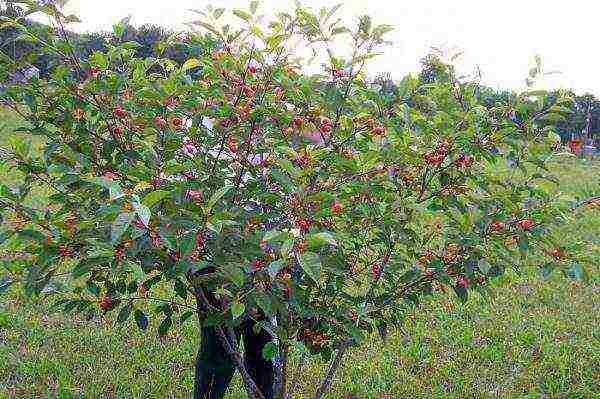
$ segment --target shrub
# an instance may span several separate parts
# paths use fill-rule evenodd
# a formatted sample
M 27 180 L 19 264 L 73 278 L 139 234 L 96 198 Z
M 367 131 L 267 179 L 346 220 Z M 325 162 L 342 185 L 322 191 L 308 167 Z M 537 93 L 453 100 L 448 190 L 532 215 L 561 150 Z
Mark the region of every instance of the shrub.
M 200 326 L 212 325 L 241 373 L 250 397 L 261 397 L 238 354 L 234 327 L 249 318 L 276 339 L 264 349 L 264 357 L 280 359 L 278 372 L 283 373 L 292 350 L 331 358 L 331 365 L 315 397 L 322 397 L 347 347 L 358 344 L 369 331 L 384 332 L 401 321 L 404 308 L 435 291 L 453 291 L 464 301 L 473 290 L 485 293 L 487 281 L 522 263 L 529 264 L 548 274 L 555 268 L 572 277 L 583 278 L 585 257 L 562 237 L 553 237 L 548 226 L 567 217 L 569 209 L 544 190 L 546 180 L 552 180 L 544 166 L 549 143 L 537 120 L 550 116 L 566 98 L 556 97 L 550 105 L 542 92 L 528 92 L 487 109 L 477 98 L 477 82 L 457 80 L 452 66 L 436 63 L 436 74 L 442 79 L 405 77 L 393 91 L 367 79 L 364 65 L 375 55 L 391 28 L 361 16 L 357 28 L 348 29 L 334 16 L 336 8 L 313 12 L 299 6 L 291 13 L 280 13 L 267 27 L 259 22 L 254 1 L 249 10 L 233 10 L 242 22 L 240 29 L 218 25 L 224 10 L 210 8 L 196 24 L 208 34 L 191 34 L 177 45 L 199 54 L 181 64 L 167 58 L 136 58 L 136 42 L 108 43 L 106 52 L 95 52 L 86 60 L 75 58 L 68 37 L 57 36 L 41 46 L 64 60 L 48 80 L 36 80 L 8 90 L 3 100 L 29 123 L 22 130 L 45 141 L 42 153 L 33 153 L 27 140 L 13 137 L 10 164 L 23 178 L 17 187 L 0 186 L 1 213 L 12 222 L 1 238 L 22 255 L 4 262 L 3 290 L 20 281 L 29 295 L 60 296 L 57 306 L 67 313 L 114 313 L 120 323 L 133 318 L 142 330 L 148 327 L 148 309 L 160 320 L 159 335 L 195 316 Z M 291 43 L 300 38 L 307 49 L 325 49 L 326 60 L 321 74 L 308 75 L 294 59 Z M 52 191 L 40 209 L 25 205 L 30 192 L 38 184 Z M 335 56 L 333 42 L 337 37 L 352 42 L 353 55 L 346 59 Z M 492 169 L 506 161 L 512 166 L 509 174 L 500 178 Z M 50 5 L 43 8 L 61 22 L 70 20 Z M 80 72 L 88 76 L 82 84 L 77 77 Z

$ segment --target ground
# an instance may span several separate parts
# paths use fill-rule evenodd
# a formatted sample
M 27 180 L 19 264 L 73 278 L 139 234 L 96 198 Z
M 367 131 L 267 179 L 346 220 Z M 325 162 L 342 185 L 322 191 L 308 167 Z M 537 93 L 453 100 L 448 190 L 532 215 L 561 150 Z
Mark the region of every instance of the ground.
M 600 259 L 600 209 L 582 209 L 575 222 L 562 228 L 561 233 L 589 241 L 588 251 L 595 260 L 587 283 L 575 282 L 556 275 L 546 280 L 531 272 L 520 274 L 510 273 L 494 283 L 494 298 L 486 298 L 474 295 L 463 305 L 451 298 L 437 297 L 408 315 L 402 329 L 393 333 L 384 344 L 376 336 L 348 355 L 333 385 L 329 398 L 600 398 L 600 280 L 598 270 Z M 39 398 L 44 397 L 77 398 L 188 398 L 193 386 L 193 365 L 198 337 L 196 326 L 191 320 L 162 339 L 157 339 L 155 327 L 143 335 L 133 324 L 116 325 L 113 318 L 92 320 L 72 319 L 49 311 L 48 301 L 34 302 L 14 290 L 0 298 L 0 398 Z M 600 195 L 600 162 L 558 156 L 552 167 L 561 180 L 556 193 L 573 199 Z M 301 371 L 300 385 L 305 392 L 312 391 L 325 366 L 316 359 Z M 228 398 L 244 397 L 238 378 Z M 11 177 L 0 165 L 0 180 L 10 181 Z M 7 129 L 0 131 L 0 145 L 4 140 Z M 8 115 L 0 112 L 0 119 L 11 121 Z

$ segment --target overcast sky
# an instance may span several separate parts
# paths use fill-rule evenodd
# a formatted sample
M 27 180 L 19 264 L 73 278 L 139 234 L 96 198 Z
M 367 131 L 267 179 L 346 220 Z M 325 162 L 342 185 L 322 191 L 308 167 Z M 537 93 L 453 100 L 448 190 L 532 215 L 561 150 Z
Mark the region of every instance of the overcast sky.
M 348 21 L 360 14 L 370 14 L 376 23 L 392 24 L 397 29 L 388 36 L 395 44 L 385 49 L 385 54 L 372 62 L 370 70 L 376 72 L 391 72 L 394 77 L 401 77 L 409 72 L 417 71 L 419 59 L 434 45 L 461 49 L 464 53 L 460 64 L 461 70 L 470 71 L 477 65 L 482 69 L 484 84 L 515 89 L 521 88 L 533 56 L 540 53 L 548 70 L 559 70 L 560 74 L 547 78 L 543 85 L 550 87 L 572 87 L 579 93 L 592 92 L 600 96 L 600 0 L 572 0 L 568 1 L 550 0 L 410 0 L 304 0 L 302 4 L 318 7 L 344 3 L 340 12 Z M 77 14 L 83 21 L 75 30 L 109 29 L 119 19 L 131 15 L 133 24 L 153 23 L 175 28 L 183 28 L 183 23 L 193 20 L 195 15 L 189 12 L 190 8 L 202 9 L 210 2 L 203 0 L 70 0 L 66 9 Z M 266 11 L 290 8 L 293 3 L 287 0 L 263 0 L 261 10 Z M 216 7 L 248 7 L 248 0 L 214 0 L 209 3 Z

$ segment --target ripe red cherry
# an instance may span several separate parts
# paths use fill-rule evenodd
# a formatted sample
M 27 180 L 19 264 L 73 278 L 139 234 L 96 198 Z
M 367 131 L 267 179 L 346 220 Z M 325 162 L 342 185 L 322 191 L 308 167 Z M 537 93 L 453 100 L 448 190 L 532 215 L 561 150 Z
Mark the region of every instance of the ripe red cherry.
M 248 86 L 244 86 L 243 88 L 243 92 L 245 96 L 250 97 L 254 97 L 255 93 L 255 92 L 252 88 Z
M 490 224 L 490 229 L 495 232 L 500 232 L 504 230 L 505 228 L 505 224 L 501 221 L 495 221 Z
M 312 224 L 312 221 L 309 219 L 304 218 L 298 220 L 297 223 L 298 228 L 303 232 L 307 232 Z
M 173 125 L 178 128 L 182 126 L 183 125 L 183 121 L 182 118 L 178 117 L 174 117 L 171 122 L 172 122 Z
M 72 257 L 73 253 L 66 245 L 60 245 L 58 248 L 58 250 L 59 254 L 63 257 L 68 258 Z
M 114 109 L 114 113 L 117 117 L 121 118 L 125 118 L 128 116 L 128 112 L 123 108 L 121 107 L 117 107 Z
M 465 169 L 471 167 L 473 164 L 473 157 L 469 155 L 462 155 L 457 161 L 457 165 L 460 167 Z
M 446 152 L 436 150 L 425 155 L 425 157 L 427 164 L 434 166 L 441 164 L 444 160 L 446 156 Z
M 100 302 L 99 305 L 100 309 L 104 312 L 108 311 L 111 307 L 113 304 L 113 299 L 108 296 L 104 296 Z
M 300 127 L 304 122 L 303 118 L 299 116 L 294 116 L 293 121 L 294 125 L 298 127 Z
M 251 265 L 253 271 L 257 271 L 263 269 L 265 266 L 266 268 L 266 262 L 263 260 L 255 260 Z
M 124 131 L 122 127 L 120 126 L 116 126 L 113 130 L 113 134 L 116 136 L 121 137 L 123 135 Z
M 551 257 L 552 257 L 556 260 L 560 260 L 564 258 L 565 257 L 565 253 L 559 248 L 556 248 L 549 253 Z
M 199 232 L 196 237 L 196 241 L 197 247 L 196 245 L 197 250 L 200 250 L 204 248 L 205 244 L 205 237 L 203 233 L 201 232 Z
M 285 93 L 283 88 L 281 87 L 277 87 L 275 90 L 275 96 L 280 99 L 284 97 Z
M 372 276 L 374 280 L 379 280 L 379 277 L 380 279 L 382 273 L 382 269 L 380 264 L 377 263 L 372 266 Z
M 248 73 L 249 73 L 253 75 L 257 72 L 257 68 L 255 66 L 251 65 L 249 66 L 248 67 Z
M 238 143 L 235 137 L 230 137 L 228 141 L 228 147 L 230 151 L 235 153 L 237 152 L 239 148 Z
M 524 230 L 527 231 L 528 231 L 532 230 L 535 225 L 535 223 L 533 220 L 529 219 L 523 219 L 518 222 L 519 227 Z
M 343 205 L 339 202 L 336 201 L 331 207 L 331 210 L 333 214 L 341 214 L 344 210 Z
M 167 124 L 166 120 L 161 116 L 156 116 L 154 119 L 154 123 L 161 128 L 166 126 Z
M 337 78 L 339 78 L 345 76 L 345 71 L 342 69 L 334 69 L 333 72 L 333 76 Z
M 100 73 L 100 69 L 96 68 L 92 68 L 90 71 L 90 75 L 92 78 L 96 78 L 99 77 Z
M 373 128 L 372 132 L 373 134 L 378 136 L 380 135 L 384 135 L 386 130 L 385 131 L 385 127 L 381 126 L 377 126 Z
M 457 286 L 466 289 L 468 289 L 470 285 L 470 281 L 468 277 L 463 275 L 457 278 Z

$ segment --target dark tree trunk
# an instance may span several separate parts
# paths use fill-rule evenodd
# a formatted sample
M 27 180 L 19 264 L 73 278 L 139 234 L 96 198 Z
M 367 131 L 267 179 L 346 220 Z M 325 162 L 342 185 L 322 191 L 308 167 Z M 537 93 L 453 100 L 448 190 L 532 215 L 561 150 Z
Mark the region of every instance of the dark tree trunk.
M 223 399 L 226 391 L 232 380 L 236 367 L 220 340 L 214 327 L 202 327 L 201 332 L 201 341 L 195 367 L 195 380 L 194 399 Z M 236 332 L 237 336 L 243 335 L 245 354 L 245 364 L 249 373 L 263 395 L 265 399 L 274 399 L 274 368 L 272 362 L 264 359 L 261 353 L 264 347 L 272 338 L 262 330 L 256 335 L 253 322 L 245 322 Z
M 233 377 L 235 370 L 235 366 L 220 341 L 213 327 L 205 327 L 201 329 L 201 339 L 200 346 L 196 361 L 195 370 L 195 382 L 194 399 L 222 399 Z

